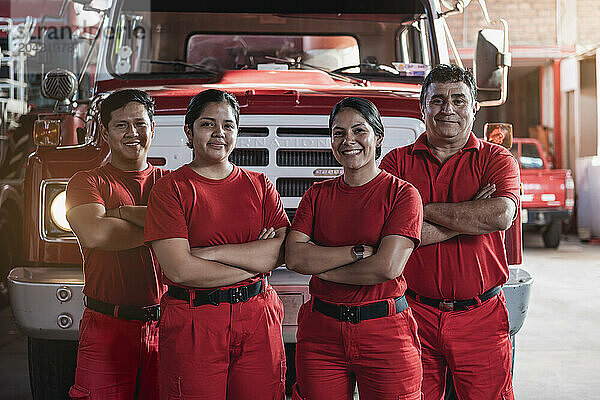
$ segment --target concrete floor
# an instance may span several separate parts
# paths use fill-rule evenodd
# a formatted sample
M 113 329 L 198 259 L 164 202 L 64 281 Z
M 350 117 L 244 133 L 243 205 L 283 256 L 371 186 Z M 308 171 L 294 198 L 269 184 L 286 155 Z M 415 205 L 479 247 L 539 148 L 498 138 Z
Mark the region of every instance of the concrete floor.
M 32 397 L 30 393 L 27 354 L 27 338 L 18 331 L 13 322 L 10 308 L 3 305 L 4 306 L 0 312 L 0 400 L 31 400 Z
M 525 257 L 523 266 L 534 278 L 528 315 L 522 330 L 517 334 L 514 378 L 515 398 L 526 400 L 547 400 L 562 399 L 585 400 L 600 399 L 600 245 L 583 244 L 575 237 L 569 237 L 567 241 L 562 242 L 558 250 L 544 250 L 540 236 L 525 235 Z
M 516 337 L 516 354 L 514 379 L 515 397 L 520 400 L 587 400 L 600 399 L 600 246 L 580 243 L 576 237 L 567 237 L 557 250 L 544 249 L 539 235 L 525 234 L 525 253 L 523 266 L 535 279 L 527 318 L 523 327 Z M 27 363 L 27 340 L 15 328 L 9 308 L 5 307 L 0 312 L 0 400 L 30 400 Z

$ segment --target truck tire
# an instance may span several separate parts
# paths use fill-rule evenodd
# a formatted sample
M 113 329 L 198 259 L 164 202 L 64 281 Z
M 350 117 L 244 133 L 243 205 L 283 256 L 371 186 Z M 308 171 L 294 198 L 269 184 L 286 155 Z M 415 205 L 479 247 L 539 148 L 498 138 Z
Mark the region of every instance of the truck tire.
M 293 386 L 296 381 L 295 354 L 296 350 L 296 343 L 285 343 L 286 365 L 286 377 L 285 386 L 286 396 L 290 397 L 292 396 Z
M 557 248 L 560 242 L 561 228 L 561 221 L 553 220 L 545 229 L 542 234 L 543 241 L 546 248 Z
M 28 345 L 29 371 L 31 391 L 34 400 L 57 400 L 70 399 L 68 394 L 70 387 L 74 384 L 77 350 L 77 341 L 50 340 L 38 339 L 28 337 Z

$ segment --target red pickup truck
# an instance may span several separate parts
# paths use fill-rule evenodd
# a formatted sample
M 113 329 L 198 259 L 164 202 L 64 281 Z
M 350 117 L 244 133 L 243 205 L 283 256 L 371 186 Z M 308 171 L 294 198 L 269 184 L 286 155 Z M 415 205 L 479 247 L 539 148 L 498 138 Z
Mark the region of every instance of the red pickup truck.
M 523 192 L 521 196 L 522 211 L 522 222 L 524 226 L 541 229 L 544 245 L 549 248 L 557 248 L 560 242 L 562 222 L 568 222 L 572 215 L 574 204 L 574 182 L 570 170 L 558 169 L 550 169 L 546 156 L 538 140 L 531 138 L 514 138 L 511 151 L 519 162 L 523 187 Z

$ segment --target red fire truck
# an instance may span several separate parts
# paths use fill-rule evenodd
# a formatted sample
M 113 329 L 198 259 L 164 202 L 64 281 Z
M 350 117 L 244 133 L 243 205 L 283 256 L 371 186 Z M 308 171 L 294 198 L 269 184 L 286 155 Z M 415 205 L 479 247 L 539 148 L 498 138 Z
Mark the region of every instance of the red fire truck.
M 243 10 L 234 5 L 178 1 L 122 0 L 64 0 L 61 15 L 71 12 L 77 17 L 68 26 L 79 34 L 65 37 L 50 18 L 40 20 L 42 34 L 36 44 L 38 53 L 48 52 L 42 62 L 45 74 L 41 84 L 43 95 L 56 101 L 54 112 L 38 114 L 31 133 L 37 148 L 28 158 L 21 191 L 11 186 L 24 214 L 17 215 L 2 202 L 0 207 L 23 228 L 22 256 L 8 276 L 10 301 L 19 329 L 29 337 L 30 378 L 34 399 L 57 398 L 72 383 L 79 321 L 83 308 L 82 294 L 83 274 L 77 241 L 66 220 L 64 204 L 66 182 L 77 171 L 95 167 L 108 161 L 109 150 L 98 134 L 98 103 L 112 90 L 135 87 L 148 91 L 156 103 L 156 133 L 149 155 L 149 162 L 173 170 L 192 159 L 182 128 L 185 111 L 191 97 L 206 88 L 218 88 L 235 94 L 241 106 L 239 139 L 232 157 L 234 164 L 265 173 L 274 183 L 291 218 L 304 191 L 313 183 L 342 173 L 330 149 L 327 121 L 332 106 L 347 95 L 369 98 L 380 109 L 386 130 L 383 152 L 411 143 L 424 129 L 419 108 L 419 94 L 423 77 L 431 66 L 450 62 L 450 52 L 455 62 L 461 63 L 445 19 L 462 11 L 469 1 L 417 0 L 367 2 L 345 1 L 342 6 L 306 0 L 294 13 L 278 4 L 247 5 Z M 488 23 L 500 29 L 485 28 L 479 35 L 474 67 L 484 106 L 500 105 L 505 100 L 509 59 L 506 22 L 490 21 L 483 6 Z M 294 354 L 297 309 L 308 299 L 307 278 L 279 267 L 269 279 L 286 305 L 283 332 L 288 357 Z M 520 263 L 520 224 L 516 225 L 509 250 L 514 263 Z M 511 319 L 511 333 L 516 333 L 527 310 L 520 303 Z M 523 281 L 523 272 L 511 275 L 512 282 Z M 61 60 L 69 60 L 70 69 L 59 65 Z M 509 290 L 523 285 L 510 283 Z

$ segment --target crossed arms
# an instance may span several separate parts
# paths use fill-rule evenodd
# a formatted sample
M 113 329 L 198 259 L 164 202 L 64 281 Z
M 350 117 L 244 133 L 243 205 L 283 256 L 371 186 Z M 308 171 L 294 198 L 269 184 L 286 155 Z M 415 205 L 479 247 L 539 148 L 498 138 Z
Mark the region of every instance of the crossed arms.
M 286 241 L 286 265 L 288 269 L 307 275 L 315 275 L 322 279 L 334 282 L 355 285 L 375 285 L 395 278 L 401 275 L 407 261 L 414 248 L 414 242 L 409 238 L 398 235 L 388 235 L 382 238 L 379 246 L 376 250 L 370 246 L 365 246 L 364 259 L 357 260 L 352 252 L 352 246 L 327 247 L 314 244 L 308 235 L 293 229 L 288 235 Z
M 512 200 L 506 197 L 490 198 L 496 188 L 494 184 L 488 184 L 480 189 L 470 201 L 454 203 L 431 203 L 424 205 L 421 245 L 424 246 L 441 242 L 461 234 L 472 235 L 479 235 L 509 229 L 516 211 L 516 205 Z
M 257 240 L 242 244 L 233 244 L 205 247 L 190 248 L 188 239 L 176 238 L 153 241 L 152 247 L 166 276 L 173 282 L 196 287 L 214 287 L 236 283 L 261 273 L 269 272 L 283 263 L 283 241 L 288 228 L 284 227 L 276 230 L 272 228 L 263 229 Z M 106 210 L 102 204 L 90 203 L 74 207 L 68 211 L 67 218 L 82 247 L 108 251 L 126 250 L 144 245 L 144 226 L 146 206 L 122 206 L 118 208 Z
M 242 281 L 261 273 L 266 273 L 276 268 L 283 263 L 283 242 L 287 231 L 287 227 L 276 229 L 271 228 L 263 229 L 257 240 L 241 244 L 229 244 L 205 247 L 190 248 L 188 240 L 184 238 L 174 238 L 152 241 L 152 247 L 167 278 L 175 283 L 202 288 L 206 288 L 229 285 Z
M 104 205 L 97 203 L 88 203 L 71 208 L 66 214 L 68 222 L 75 233 L 82 247 L 110 251 L 124 250 L 142 246 L 144 242 L 144 234 L 143 229 L 146 210 L 146 206 L 127 206 L 106 210 Z

